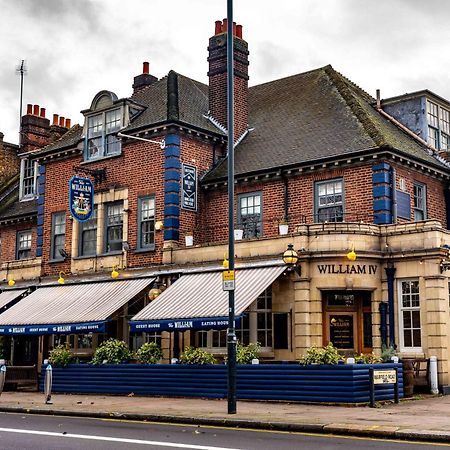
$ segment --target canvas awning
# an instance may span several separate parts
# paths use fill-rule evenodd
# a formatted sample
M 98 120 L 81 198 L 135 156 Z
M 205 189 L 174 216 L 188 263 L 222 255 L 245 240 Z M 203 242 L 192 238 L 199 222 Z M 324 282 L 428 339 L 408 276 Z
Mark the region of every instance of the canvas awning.
M 14 289 L 16 290 L 7 290 L 0 293 L 0 312 L 1 312 L 5 309 L 6 309 L 9 304 L 16 299 L 26 292 L 27 289 L 18 289 L 20 290 Z
M 130 328 L 132 332 L 153 331 L 172 331 L 194 329 L 223 329 L 228 327 L 228 292 L 223 290 L 222 283 L 222 271 L 211 272 L 183 275 L 159 296 L 131 319 Z M 236 270 L 235 311 L 236 317 L 240 316 L 250 304 L 286 270 L 286 266 L 276 266 Z
M 123 280 L 55 286 L 41 287 L 23 299 L 0 315 L 0 335 L 31 335 L 62 334 L 96 332 L 104 332 L 108 318 L 135 296 L 152 283 L 155 278 L 142 278 L 144 279 Z

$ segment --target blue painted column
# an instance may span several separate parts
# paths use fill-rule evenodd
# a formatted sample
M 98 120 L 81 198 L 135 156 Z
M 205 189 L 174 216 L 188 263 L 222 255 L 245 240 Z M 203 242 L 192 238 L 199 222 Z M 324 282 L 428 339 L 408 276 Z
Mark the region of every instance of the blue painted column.
M 386 302 L 381 302 L 379 305 L 380 319 L 380 326 L 381 342 L 382 346 L 386 346 L 388 345 L 387 336 L 387 310 L 388 306 Z
M 392 224 L 392 198 L 391 175 L 391 169 L 389 164 L 385 163 L 375 164 L 372 168 L 373 200 L 374 224 Z
M 167 241 L 171 240 L 175 241 L 179 241 L 180 209 L 180 182 L 181 178 L 180 147 L 180 137 L 175 134 L 170 134 L 165 137 L 165 144 L 164 154 L 165 158 L 164 165 L 164 240 Z
M 387 277 L 388 297 L 388 302 L 389 324 L 389 346 L 396 348 L 395 339 L 395 327 L 394 304 L 394 283 L 396 268 L 392 266 L 388 262 L 388 267 L 385 268 L 386 273 Z

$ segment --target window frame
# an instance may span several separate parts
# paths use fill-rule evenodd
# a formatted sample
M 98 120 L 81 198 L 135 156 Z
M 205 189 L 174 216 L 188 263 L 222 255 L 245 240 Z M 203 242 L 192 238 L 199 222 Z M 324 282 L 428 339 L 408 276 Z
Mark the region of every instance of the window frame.
M 337 223 L 344 222 L 345 212 L 345 198 L 344 181 L 343 177 L 317 181 L 314 184 L 314 223 L 318 223 L 329 222 Z M 319 193 L 320 187 L 332 184 L 336 184 L 338 181 L 341 185 L 341 201 L 338 203 L 334 203 L 333 206 L 320 206 L 320 197 Z M 326 219 L 320 222 L 320 210 L 327 210 L 338 207 L 339 207 L 340 205 L 342 209 L 341 214 L 341 220 L 334 220 Z M 334 189 L 333 196 L 336 196 L 336 191 Z M 334 219 L 336 219 L 340 216 L 336 215 L 335 214 Z
M 64 211 L 61 211 L 52 213 L 51 220 L 51 237 L 50 256 L 50 260 L 57 261 L 61 261 L 65 259 L 59 252 L 59 247 L 56 246 L 56 239 L 60 236 L 64 236 L 64 241 L 62 247 L 63 250 L 65 245 L 66 229 L 66 219 Z M 64 227 L 64 232 L 56 233 L 56 227 L 63 224 L 56 224 L 56 218 L 61 216 L 65 219 L 63 223 Z
M 117 139 L 117 134 L 123 126 L 123 108 L 120 106 L 101 111 L 96 111 L 86 116 L 86 130 L 84 148 L 84 161 L 94 161 L 122 154 L 122 147 L 120 139 Z M 97 147 L 98 151 L 95 156 L 90 156 L 90 143 L 95 140 L 99 140 L 100 145 Z M 114 121 L 108 121 L 108 115 L 111 115 L 113 113 L 117 114 Z M 108 151 L 108 146 L 114 144 L 117 149 L 113 151 Z M 113 123 L 117 124 L 113 127 L 108 130 L 108 124 L 113 124 Z M 110 137 L 114 138 L 113 142 L 107 142 Z M 95 118 L 100 118 L 98 122 L 93 122 Z
M 23 230 L 17 231 L 16 236 L 16 260 L 20 260 L 31 259 L 32 257 L 32 238 L 33 238 L 31 229 L 26 229 L 28 230 Z M 23 248 L 21 250 L 19 246 L 20 242 L 20 237 L 25 234 L 29 234 L 30 238 L 26 240 L 28 241 L 29 239 L 29 247 Z M 29 256 L 24 257 L 20 257 L 20 252 L 26 251 L 29 252 Z
M 419 278 L 406 279 L 398 280 L 398 323 L 400 347 L 400 351 L 421 353 L 423 341 L 422 330 L 423 325 L 421 315 L 420 286 Z M 404 297 L 403 294 L 403 285 L 406 283 L 417 283 L 417 291 L 419 306 L 412 306 L 412 295 L 415 295 L 410 286 L 408 296 L 410 297 L 411 305 L 409 306 L 403 306 Z M 419 328 L 413 328 L 412 317 L 411 315 L 411 328 L 404 328 L 404 312 L 415 312 L 419 311 Z M 414 340 L 413 331 L 418 329 L 420 330 L 420 346 L 416 346 L 406 347 L 404 335 L 405 330 L 411 330 L 411 341 L 414 345 Z
M 414 217 L 414 221 L 422 221 L 427 219 L 427 188 L 426 184 L 420 182 L 414 181 L 413 186 L 413 195 Z M 421 213 L 423 217 L 417 220 L 416 214 L 418 214 Z M 421 190 L 422 196 L 417 196 L 417 190 Z M 422 203 L 422 207 L 416 205 L 419 204 L 415 201 L 419 201 L 420 199 Z
M 94 204 L 92 215 L 90 219 L 79 223 L 78 228 L 79 241 L 78 250 L 78 257 L 92 257 L 97 255 L 97 242 L 99 225 L 98 222 L 98 208 L 96 204 Z M 95 240 L 92 240 L 95 244 L 93 253 L 83 253 L 83 245 L 85 241 L 83 237 L 85 232 L 90 232 L 95 229 Z M 90 225 L 95 223 L 95 227 L 84 229 L 85 225 Z
M 155 233 L 156 211 L 156 202 L 155 195 L 147 195 L 138 198 L 138 229 L 137 250 L 142 251 L 149 251 L 154 250 L 156 245 L 155 240 L 156 235 Z M 149 232 L 145 232 L 153 235 L 153 242 L 149 244 L 144 244 L 144 239 L 143 228 L 146 223 L 153 223 L 153 230 Z M 143 206 L 145 201 L 150 201 L 153 200 L 153 214 L 152 218 L 148 219 L 143 219 Z
M 19 193 L 19 197 L 20 201 L 25 201 L 35 199 L 37 196 L 38 162 L 34 161 L 29 158 L 22 158 L 20 162 L 20 172 Z M 25 184 L 26 180 L 31 180 L 31 192 L 27 192 Z M 27 176 L 27 169 L 32 171 L 31 175 Z M 27 163 L 29 163 L 31 167 L 27 168 Z
M 118 201 L 110 202 L 104 204 L 105 206 L 104 225 L 103 223 L 104 231 L 104 254 L 118 253 L 122 252 L 123 248 L 124 222 L 124 203 L 122 199 Z M 108 222 L 110 217 L 109 210 L 117 206 L 121 206 L 121 231 L 121 241 L 120 249 L 109 250 L 108 247 L 113 243 L 120 242 L 116 240 L 111 241 L 109 238 L 109 230 L 119 225 L 115 224 L 109 224 Z
M 237 224 L 235 228 L 243 230 L 243 239 L 246 239 L 262 237 L 264 235 L 263 230 L 263 198 L 262 191 L 256 191 L 243 193 L 238 194 L 237 203 Z M 259 214 L 246 215 L 242 215 L 241 200 L 251 198 L 256 199 L 254 198 L 259 197 L 259 205 Z M 255 224 L 255 230 L 250 230 L 248 224 L 245 223 L 243 216 L 248 216 L 249 218 L 252 216 L 257 217 L 258 215 L 258 220 Z M 256 208 L 254 203 L 250 208 Z M 247 204 L 247 210 L 249 207 Z

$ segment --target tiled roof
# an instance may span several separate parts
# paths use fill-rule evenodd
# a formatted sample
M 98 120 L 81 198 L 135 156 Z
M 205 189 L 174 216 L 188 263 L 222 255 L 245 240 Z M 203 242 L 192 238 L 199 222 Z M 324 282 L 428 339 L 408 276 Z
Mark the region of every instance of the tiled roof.
M 376 148 L 385 147 L 442 168 L 446 167 L 434 158 L 424 146 L 390 122 L 373 108 L 374 99 L 357 86 L 337 72 L 330 65 L 319 69 L 252 87 L 249 92 L 249 123 L 253 130 L 237 147 L 235 153 L 235 171 L 236 175 L 301 164 Z M 203 178 L 207 181 L 225 177 L 227 173 L 227 163 L 226 158 Z
M 132 99 L 147 108 L 128 126 L 126 132 L 149 125 L 170 120 L 179 121 L 210 132 L 222 134 L 209 120 L 204 117 L 208 112 L 208 86 L 192 79 L 171 71 L 167 76 L 133 94 Z M 175 103 L 175 110 L 169 106 L 170 103 Z
M 82 135 L 83 129 L 80 125 L 76 124 L 68 130 L 65 134 L 61 136 L 61 138 L 37 151 L 32 153 L 35 155 L 45 154 L 54 150 L 70 147 L 77 145 L 80 140 Z
M 19 201 L 19 185 L 17 184 L 14 190 L 9 194 L 7 199 L 5 199 L 0 212 L 0 223 L 8 220 L 12 220 L 22 218 L 29 216 L 33 216 L 37 214 L 37 201 L 36 199 L 25 201 Z

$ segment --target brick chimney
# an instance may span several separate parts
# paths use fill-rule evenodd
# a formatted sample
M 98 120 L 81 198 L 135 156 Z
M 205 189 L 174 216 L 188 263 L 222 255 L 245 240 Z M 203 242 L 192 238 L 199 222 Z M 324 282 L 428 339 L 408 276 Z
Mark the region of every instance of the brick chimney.
M 21 128 L 21 152 L 27 152 L 43 147 L 49 143 L 50 135 L 50 121 L 45 116 L 46 112 L 45 108 L 42 108 L 38 105 L 27 104 L 27 113 L 22 117 Z
M 50 137 L 49 141 L 50 143 L 54 142 L 64 135 L 68 130 L 71 126 L 71 120 L 67 118 L 61 117 L 57 114 L 53 114 L 53 119 L 52 124 L 50 127 Z
M 143 70 L 142 74 L 138 75 L 139 76 L 134 77 L 133 90 L 134 95 L 137 92 L 141 90 L 145 87 L 150 85 L 159 80 L 158 79 L 158 78 L 152 75 L 150 75 L 149 70 L 149 62 L 144 62 L 143 65 Z
M 227 20 L 215 21 L 215 34 L 209 39 L 208 56 L 209 68 L 208 74 L 209 80 L 209 104 L 210 114 L 223 126 L 227 127 Z M 234 78 L 235 138 L 239 138 L 248 127 L 248 67 L 249 63 L 248 58 L 248 43 L 242 39 L 242 25 L 233 24 L 234 48 Z

